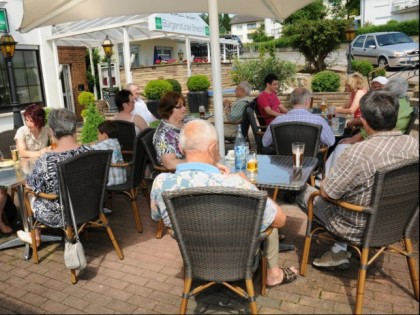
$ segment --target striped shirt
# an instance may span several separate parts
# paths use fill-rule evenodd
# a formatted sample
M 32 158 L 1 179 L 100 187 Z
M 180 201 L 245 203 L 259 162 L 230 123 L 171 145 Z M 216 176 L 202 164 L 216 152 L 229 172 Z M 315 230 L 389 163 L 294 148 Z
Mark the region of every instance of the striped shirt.
M 270 124 L 276 124 L 284 122 L 303 122 L 310 123 L 322 126 L 322 130 L 320 138 L 320 142 L 328 146 L 332 146 L 335 141 L 335 137 L 331 128 L 328 124 L 326 120 L 320 115 L 310 113 L 308 110 L 299 108 L 290 110 L 287 114 L 276 117 Z M 270 126 L 269 126 L 264 134 L 262 141 L 264 147 L 269 147 L 273 142 L 271 130 Z
M 374 181 L 374 175 L 377 170 L 384 170 L 391 169 L 393 165 L 406 161 L 408 163 L 419 159 L 419 148 L 418 141 L 413 137 L 407 135 L 403 135 L 398 131 L 391 131 L 387 132 L 379 132 L 370 136 L 366 140 L 354 144 L 342 153 L 337 162 L 332 172 L 322 181 L 321 188 L 333 199 L 338 199 L 362 206 L 366 206 L 370 205 Z M 367 214 L 350 211 L 334 205 L 327 209 L 329 217 L 327 228 L 348 240 L 358 242 L 361 238 L 366 224 Z
M 249 97 L 239 98 L 236 102 L 234 102 L 230 110 L 230 114 L 226 114 L 229 122 L 237 122 L 239 123 L 242 119 L 245 107 L 251 100 Z

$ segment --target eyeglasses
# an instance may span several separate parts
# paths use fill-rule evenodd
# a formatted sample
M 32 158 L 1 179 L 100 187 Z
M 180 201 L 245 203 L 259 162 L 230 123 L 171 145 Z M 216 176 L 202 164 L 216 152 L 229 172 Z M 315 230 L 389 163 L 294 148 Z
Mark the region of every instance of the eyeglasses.
M 181 107 L 186 107 L 186 105 L 184 104 L 179 104 L 175 106 L 174 107 L 174 108 L 179 109 L 183 108 Z

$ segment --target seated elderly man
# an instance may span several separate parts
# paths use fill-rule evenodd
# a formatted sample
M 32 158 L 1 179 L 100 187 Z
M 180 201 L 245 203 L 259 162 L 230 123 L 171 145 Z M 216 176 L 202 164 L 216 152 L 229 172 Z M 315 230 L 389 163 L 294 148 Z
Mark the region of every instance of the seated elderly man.
M 157 221 L 163 219 L 165 225 L 170 228 L 171 224 L 162 195 L 162 191 L 183 189 L 193 187 L 213 186 L 234 187 L 246 189 L 257 190 L 256 186 L 249 182 L 244 174 L 228 174 L 228 168 L 217 164 L 220 158 L 219 152 L 217 131 L 211 123 L 203 120 L 192 120 L 185 125 L 181 131 L 179 139 L 179 145 L 186 158 L 186 163 L 178 164 L 175 173 L 163 173 L 157 176 L 154 181 L 151 193 L 151 213 L 152 219 Z M 297 278 L 297 271 L 295 267 L 285 268 L 278 267 L 278 255 L 279 241 L 277 228 L 284 227 L 286 220 L 286 216 L 280 207 L 274 201 L 269 198 L 265 208 L 261 231 L 263 231 L 270 226 L 274 228 L 272 233 L 267 239 L 267 245 L 265 254 L 268 260 L 267 285 L 272 286 L 291 282 Z
M 276 124 L 284 122 L 303 122 L 310 123 L 322 126 L 322 130 L 320 138 L 320 142 L 328 147 L 333 145 L 335 141 L 335 137 L 331 128 L 325 119 L 319 115 L 311 113 L 309 110 L 311 99 L 311 92 L 305 88 L 297 88 L 290 94 L 290 99 L 293 109 L 288 112 L 287 114 L 276 117 L 270 124 Z M 264 134 L 262 141 L 264 147 L 268 147 L 272 145 L 273 141 L 270 125 Z
M 235 90 L 235 94 L 238 99 L 233 103 L 227 99 L 223 103 L 225 110 L 224 122 L 228 122 L 231 124 L 224 124 L 224 136 L 227 138 L 235 138 L 237 131 L 237 127 L 234 123 L 239 124 L 241 122 L 246 105 L 251 101 L 250 94 L 252 89 L 249 83 L 245 81 L 241 81 L 238 85 Z
M 314 215 L 326 225 L 327 229 L 347 240 L 356 242 L 361 240 L 366 224 L 367 214 L 350 211 L 328 202 L 328 198 L 337 200 L 337 199 L 362 206 L 369 206 L 373 192 L 374 174 L 379 169 L 388 169 L 398 163 L 411 162 L 419 159 L 419 149 L 418 140 L 412 137 L 394 129 L 397 121 L 399 104 L 396 96 L 389 92 L 384 90 L 369 92 L 361 98 L 361 118 L 363 126 L 368 135 L 366 140 L 356 143 L 344 151 L 338 159 L 334 168 L 322 181 L 320 187 L 321 197 L 316 197 L 314 201 Z M 335 269 L 347 269 L 350 265 L 347 250 L 347 244 L 336 242 L 332 248 L 321 256 L 313 261 L 313 265 L 320 268 Z M 315 188 L 308 186 L 297 198 L 298 206 L 307 213 L 307 201 Z

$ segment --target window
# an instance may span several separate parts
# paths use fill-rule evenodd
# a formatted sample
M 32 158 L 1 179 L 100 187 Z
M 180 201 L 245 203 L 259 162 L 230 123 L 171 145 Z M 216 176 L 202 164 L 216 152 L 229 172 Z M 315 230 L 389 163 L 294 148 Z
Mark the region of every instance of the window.
M 140 65 L 140 46 L 134 46 L 130 45 L 130 59 L 134 54 L 134 58 L 132 63 L 132 67 L 139 67 Z M 118 50 L 120 63 L 120 67 L 124 67 L 124 66 L 123 45 L 118 45 Z
M 43 103 L 43 96 L 39 62 L 36 50 L 16 50 L 13 59 L 13 64 L 16 87 L 18 98 L 20 105 L 25 105 L 35 103 Z M 0 69 L 0 107 L 6 106 L 10 106 L 10 98 L 6 70 L 6 64 L 3 58 Z
M 365 39 L 365 36 L 361 36 L 354 42 L 353 47 L 363 47 L 363 43 Z
M 236 28 L 238 31 L 241 30 L 242 30 L 242 25 L 237 25 Z
M 252 30 L 257 29 L 257 27 L 256 23 L 248 23 L 247 26 L 247 30 Z
M 368 47 L 372 45 L 375 46 L 376 46 L 376 44 L 375 40 L 373 36 L 368 36 L 365 43 L 364 47 L 366 48 L 370 48 Z

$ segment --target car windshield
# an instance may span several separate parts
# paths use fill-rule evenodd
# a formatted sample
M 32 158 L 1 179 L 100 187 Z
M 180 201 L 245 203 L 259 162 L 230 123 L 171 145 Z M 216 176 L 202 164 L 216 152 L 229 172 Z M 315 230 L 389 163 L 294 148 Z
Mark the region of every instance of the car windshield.
M 414 41 L 404 33 L 389 33 L 391 34 L 387 34 L 377 35 L 377 41 L 379 46 L 385 46 L 399 44 L 410 43 Z

